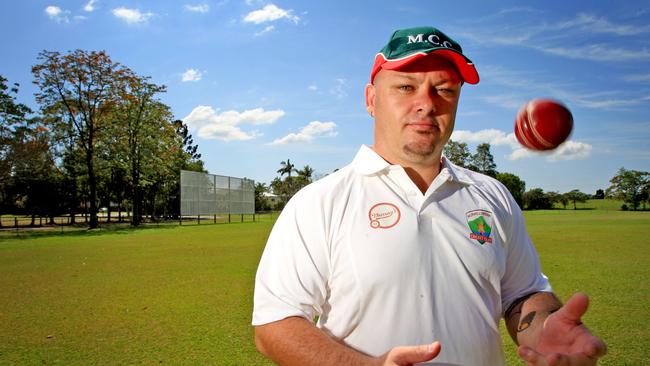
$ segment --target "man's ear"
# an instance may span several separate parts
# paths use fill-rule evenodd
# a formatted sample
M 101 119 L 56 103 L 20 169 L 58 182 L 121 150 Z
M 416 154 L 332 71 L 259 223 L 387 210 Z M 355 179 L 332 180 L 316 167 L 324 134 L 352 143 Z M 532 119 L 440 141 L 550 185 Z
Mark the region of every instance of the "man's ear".
M 376 92 L 375 87 L 373 84 L 367 84 L 365 90 L 365 95 L 366 109 L 370 116 L 374 117 L 375 105 Z

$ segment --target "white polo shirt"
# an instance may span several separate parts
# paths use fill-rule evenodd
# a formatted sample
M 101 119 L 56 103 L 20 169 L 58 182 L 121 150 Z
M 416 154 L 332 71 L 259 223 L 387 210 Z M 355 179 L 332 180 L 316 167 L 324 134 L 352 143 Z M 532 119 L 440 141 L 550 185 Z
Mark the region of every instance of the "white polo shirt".
M 551 291 L 547 278 L 541 273 L 537 253 L 526 231 L 523 216 L 507 189 L 496 180 L 454 165 L 443 157 L 443 168 L 425 194 L 421 193 L 402 167 L 389 164 L 367 146 L 362 146 L 352 164 L 304 188 L 291 199 L 278 219 L 270 235 L 257 272 L 254 299 L 253 325 L 261 325 L 293 316 L 300 316 L 310 320 L 319 315 L 317 326 L 351 347 L 370 355 L 379 356 L 396 346 L 426 344 L 438 339 L 443 349 L 431 365 L 505 365 L 498 323 L 503 313 L 514 300 L 534 291 Z

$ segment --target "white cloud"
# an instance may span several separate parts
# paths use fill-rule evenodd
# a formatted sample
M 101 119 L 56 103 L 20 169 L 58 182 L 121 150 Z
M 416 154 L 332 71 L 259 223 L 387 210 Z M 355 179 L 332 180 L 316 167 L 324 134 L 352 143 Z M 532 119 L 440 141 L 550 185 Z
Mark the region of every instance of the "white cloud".
M 641 83 L 650 82 L 650 74 L 633 74 L 631 75 L 626 75 L 624 78 L 625 81 L 632 82 L 639 82 Z
M 619 36 L 636 35 L 650 32 L 650 26 L 646 25 L 642 26 L 636 25 L 622 25 L 613 23 L 604 18 L 598 18 L 594 15 L 582 13 L 577 16 L 577 18 L 571 21 L 567 22 L 567 25 L 579 27 L 584 30 L 588 31 L 591 33 L 601 33 L 614 34 Z
M 478 143 L 486 142 L 495 146 L 504 145 L 508 145 L 512 147 L 517 147 L 517 141 L 514 133 L 507 134 L 503 131 L 495 129 L 488 129 L 475 132 L 464 130 L 457 130 L 452 133 L 451 139 L 455 141 Z
M 85 5 L 83 9 L 87 12 L 93 12 L 95 9 L 95 4 L 96 4 L 98 0 L 89 0 Z
M 274 123 L 286 113 L 282 110 L 274 110 L 266 111 L 262 108 L 258 108 L 241 112 L 232 110 L 221 112 L 209 106 L 203 106 L 201 105 L 194 108 L 183 120 L 189 127 L 198 132 L 198 136 L 205 139 L 215 139 L 225 141 L 243 141 L 253 139 L 261 135 L 256 131 L 245 132 L 238 126 L 242 124 L 258 125 Z
M 202 13 L 206 13 L 210 10 L 209 4 L 202 3 L 204 4 L 198 4 L 194 5 L 188 4 L 184 5 L 184 8 L 189 11 L 194 12 Z
M 64 10 L 57 6 L 54 6 L 50 5 L 45 8 L 45 12 L 49 18 L 57 22 L 60 22 L 69 23 L 68 13 L 70 15 L 70 11 Z
M 282 9 L 273 4 L 267 4 L 264 8 L 250 12 L 244 18 L 244 22 L 258 24 L 275 21 L 280 19 L 285 18 L 295 23 L 298 23 L 300 19 L 298 16 L 292 15 L 293 10 L 288 10 Z
M 590 157 L 593 149 L 592 145 L 581 142 L 569 140 L 562 144 L 549 155 L 548 159 L 549 161 L 568 160 L 582 160 L 586 159 Z
M 645 61 L 650 60 L 650 50 L 646 49 L 631 50 L 604 44 L 592 44 L 587 46 L 566 48 L 567 47 L 539 46 L 533 46 L 536 50 L 543 52 L 572 59 L 579 59 L 597 61 Z
M 315 137 L 328 136 L 332 137 L 337 135 L 337 132 L 335 131 L 336 125 L 334 122 L 327 122 L 313 121 L 304 127 L 297 133 L 291 133 L 270 143 L 270 145 L 283 145 L 295 143 L 310 143 Z
M 129 24 L 146 23 L 154 14 L 150 12 L 143 13 L 138 9 L 131 9 L 123 7 L 119 7 L 112 10 L 113 15 Z
M 650 33 L 650 26 L 646 24 L 641 25 L 617 24 L 603 18 L 588 14 L 579 14 L 573 18 L 559 21 L 552 23 L 542 22 L 535 24 L 518 23 L 506 20 L 504 12 L 483 17 L 460 28 L 455 29 L 453 33 L 485 46 L 511 46 L 531 48 L 537 51 L 565 58 L 607 62 L 645 61 L 650 60 L 650 50 L 642 47 L 630 48 L 621 47 L 615 40 L 608 42 L 600 34 L 605 34 L 622 37 L 635 36 Z M 489 44 L 485 43 L 485 39 L 490 39 Z
M 197 81 L 201 80 L 202 76 L 202 72 L 196 69 L 189 68 L 182 75 L 182 82 Z
M 255 36 L 260 36 L 264 34 L 268 33 L 274 30 L 276 28 L 272 25 L 270 25 L 264 28 L 264 29 L 260 31 L 255 33 Z
M 458 142 L 473 143 L 488 143 L 493 146 L 509 146 L 513 151 L 506 157 L 510 160 L 519 160 L 527 158 L 545 156 L 548 161 L 573 160 L 583 160 L 590 157 L 593 149 L 592 145 L 577 141 L 570 140 L 565 142 L 554 150 L 547 152 L 536 152 L 523 148 L 518 142 L 514 133 L 507 133 L 503 131 L 494 129 L 487 129 L 474 132 L 465 130 L 457 130 L 452 133 L 451 139 Z
M 346 79 L 340 78 L 336 79 L 335 80 L 335 85 L 329 90 L 330 94 L 331 94 L 340 99 L 348 96 L 347 90 L 349 87 Z
M 318 89 L 319 88 L 315 85 L 309 85 L 308 88 L 308 90 L 313 91 L 317 91 Z

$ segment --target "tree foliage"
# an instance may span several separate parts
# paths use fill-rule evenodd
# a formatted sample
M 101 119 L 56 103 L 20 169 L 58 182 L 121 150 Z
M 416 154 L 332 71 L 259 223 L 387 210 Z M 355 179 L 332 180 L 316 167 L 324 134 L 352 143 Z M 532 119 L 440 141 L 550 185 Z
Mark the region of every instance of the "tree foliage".
M 496 179 L 506 186 L 515 200 L 519 206 L 523 209 L 523 196 L 525 192 L 525 182 L 515 175 L 511 173 L 496 173 Z
M 56 192 L 62 205 L 58 209 L 68 210 L 73 220 L 79 207 L 83 206 L 90 215 L 90 228 L 98 226 L 98 204 L 107 208 L 110 217 L 110 211 L 116 204 L 120 219 L 122 210 L 130 213 L 132 224 L 138 225 L 145 213 L 151 218 L 179 215 L 180 169 L 203 171 L 201 156 L 186 125 L 173 118 L 170 108 L 159 100 L 166 87 L 151 82 L 149 77 L 139 76 L 127 67 L 112 61 L 105 52 L 77 50 L 66 54 L 44 51 L 38 55 L 38 64 L 32 67 L 34 82 L 39 88 L 35 95 L 42 114 L 38 125 L 51 154 L 47 166 L 56 168 L 49 175 L 51 181 L 61 185 L 57 191 L 53 188 L 45 191 Z M 36 198 L 36 193 L 32 192 L 29 197 Z
M 471 156 L 469 168 L 476 171 L 492 177 L 496 177 L 496 164 L 494 160 L 493 156 L 490 151 L 490 143 L 483 143 L 478 145 L 476 149 L 476 153 Z
M 119 100 L 118 88 L 133 73 L 127 68 L 112 61 L 105 52 L 90 52 L 79 49 L 64 55 L 57 52 L 43 51 L 36 58 L 41 62 L 32 68 L 35 83 L 40 89 L 35 95 L 37 102 L 41 104 L 43 113 L 51 123 L 52 128 L 62 128 L 84 153 L 89 192 L 90 216 L 90 228 L 98 227 L 97 210 L 97 198 L 96 147 L 97 141 L 101 139 L 112 111 Z
M 637 210 L 640 204 L 646 202 L 647 200 L 650 182 L 650 172 L 631 170 L 627 170 L 621 167 L 618 172 L 610 181 L 610 185 L 606 191 L 606 195 L 614 198 L 622 200 L 626 203 L 630 204 L 633 210 Z
M 469 165 L 469 161 L 471 154 L 466 143 L 462 142 L 457 142 L 450 139 L 444 147 L 443 152 L 444 156 L 448 159 L 453 163 L 457 165 L 462 167 L 466 167 Z
M 575 189 L 568 192 L 567 192 L 563 194 L 564 198 L 570 202 L 573 202 L 573 206 L 575 211 L 577 208 L 577 202 L 583 203 L 587 201 L 587 200 L 591 198 L 590 195 L 582 192 L 577 189 Z
M 549 198 L 541 188 L 534 188 L 524 193 L 523 197 L 523 203 L 526 209 L 532 210 L 541 209 L 552 209 L 552 203 Z

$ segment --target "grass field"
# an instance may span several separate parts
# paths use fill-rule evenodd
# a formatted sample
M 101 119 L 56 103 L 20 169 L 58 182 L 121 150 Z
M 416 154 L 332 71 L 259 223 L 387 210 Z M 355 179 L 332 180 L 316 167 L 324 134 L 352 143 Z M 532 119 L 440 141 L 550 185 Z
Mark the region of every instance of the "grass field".
M 254 273 L 273 220 L 255 222 L 218 225 L 164 226 L 134 230 L 124 229 L 56 234 L 37 233 L 0 237 L 0 365 L 170 364 L 175 365 L 269 365 L 255 350 L 250 322 Z M 526 212 L 529 231 L 538 247 L 543 268 L 562 300 L 578 290 L 591 295 L 592 303 L 585 321 L 593 331 L 607 341 L 610 354 L 600 363 L 604 365 L 649 365 L 650 334 L 646 321 L 650 315 L 650 243 L 643 229 L 650 218 L 650 213 L 584 209 Z M 509 364 L 518 365 L 511 340 L 504 337 Z

